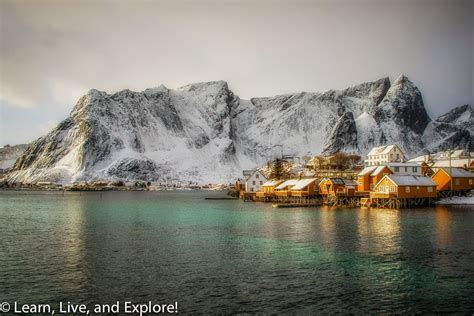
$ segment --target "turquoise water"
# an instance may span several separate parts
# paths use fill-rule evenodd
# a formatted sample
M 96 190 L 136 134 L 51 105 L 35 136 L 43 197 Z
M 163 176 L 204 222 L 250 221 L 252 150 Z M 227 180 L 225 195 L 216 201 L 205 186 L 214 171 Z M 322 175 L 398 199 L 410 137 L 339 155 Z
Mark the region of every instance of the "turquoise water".
M 474 210 L 472 206 L 445 207 L 405 210 L 389 210 L 330 208 L 273 209 L 267 204 L 232 201 L 205 201 L 204 196 L 224 194 L 219 192 L 117 192 L 95 193 L 22 192 L 2 191 L 0 195 L 0 301 L 55 304 L 59 301 L 90 304 L 121 301 L 170 303 L 177 300 L 180 313 L 257 313 L 336 312 L 353 313 L 474 312 Z

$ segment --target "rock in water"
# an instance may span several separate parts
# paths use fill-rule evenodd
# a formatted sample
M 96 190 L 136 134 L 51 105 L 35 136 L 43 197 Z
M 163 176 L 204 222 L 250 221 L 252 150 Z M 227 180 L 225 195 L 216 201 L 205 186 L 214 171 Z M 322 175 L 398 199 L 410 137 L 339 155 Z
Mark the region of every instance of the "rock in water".
M 11 182 L 55 181 L 60 183 L 101 180 L 139 180 L 180 183 L 196 182 L 201 183 L 227 183 L 243 169 L 251 168 L 281 154 L 301 155 L 347 151 L 365 155 L 371 147 L 388 143 L 397 143 L 411 156 L 427 148 L 432 151 L 455 145 L 472 147 L 473 119 L 471 106 L 460 107 L 433 121 L 427 115 L 420 92 L 408 78 L 402 75 L 391 86 L 388 78 L 361 84 L 341 91 L 331 90 L 321 93 L 298 93 L 246 100 L 238 99 L 223 81 L 196 83 L 174 90 L 162 86 L 140 92 L 125 90 L 113 94 L 92 90 L 80 99 L 69 116 L 48 134 L 32 143 L 18 159 L 6 179 Z

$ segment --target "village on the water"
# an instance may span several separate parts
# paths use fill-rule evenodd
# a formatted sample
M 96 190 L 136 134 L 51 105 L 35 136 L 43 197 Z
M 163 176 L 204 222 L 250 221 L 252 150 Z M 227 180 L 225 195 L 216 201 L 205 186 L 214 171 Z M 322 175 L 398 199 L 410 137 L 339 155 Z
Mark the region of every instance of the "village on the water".
M 296 157 L 283 157 L 275 159 L 263 167 L 252 170 L 244 170 L 242 178 L 238 179 L 229 194 L 245 201 L 270 202 L 275 207 L 294 207 L 324 205 L 339 206 L 370 206 L 382 208 L 401 208 L 430 205 L 439 199 L 455 196 L 467 196 L 474 187 L 474 153 L 460 149 L 424 155 L 408 160 L 399 146 L 394 144 L 372 148 L 367 155 L 367 159 L 362 162 L 360 156 L 340 152 L 333 155 L 317 156 L 307 159 L 304 164 L 294 164 L 290 161 Z

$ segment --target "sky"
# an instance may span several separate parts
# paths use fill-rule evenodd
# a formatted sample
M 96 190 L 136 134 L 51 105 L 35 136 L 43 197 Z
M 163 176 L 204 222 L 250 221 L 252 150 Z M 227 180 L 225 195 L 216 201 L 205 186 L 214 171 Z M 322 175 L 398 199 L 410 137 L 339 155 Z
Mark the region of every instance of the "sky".
M 30 0 L 0 0 L 0 145 L 30 142 L 46 133 L 68 115 L 79 98 L 92 88 L 112 93 L 126 88 L 137 91 L 163 84 L 171 89 L 195 82 L 217 80 L 226 80 L 231 90 L 243 99 L 303 91 L 313 92 L 338 89 L 388 76 L 393 82 L 400 73 L 406 74 L 421 90 L 428 113 L 434 118 L 457 106 L 474 103 L 474 0 L 272 0 L 169 1 L 95 0 L 72 1 Z

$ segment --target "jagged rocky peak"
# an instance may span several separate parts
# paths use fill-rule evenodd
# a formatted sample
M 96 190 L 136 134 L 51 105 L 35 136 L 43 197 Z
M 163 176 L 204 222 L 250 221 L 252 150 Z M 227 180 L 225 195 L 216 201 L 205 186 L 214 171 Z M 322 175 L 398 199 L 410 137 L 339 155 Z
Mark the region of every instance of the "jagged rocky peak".
M 334 154 L 339 151 L 343 148 L 347 151 L 358 152 L 357 133 L 357 127 L 355 122 L 354 117 L 352 112 L 345 112 L 337 121 L 333 128 L 323 151 L 324 154 Z
M 474 119 L 473 110 L 471 106 L 467 104 L 465 105 L 454 108 L 445 114 L 440 116 L 436 119 L 437 122 L 450 123 L 469 124 L 473 124 Z
M 421 93 L 417 87 L 404 75 L 400 75 L 393 83 L 383 99 L 378 106 L 374 114 L 374 118 L 381 131 L 378 140 L 379 143 L 398 143 L 404 151 L 408 153 L 412 153 L 420 150 L 423 146 L 421 138 L 427 126 L 431 120 L 425 109 Z

